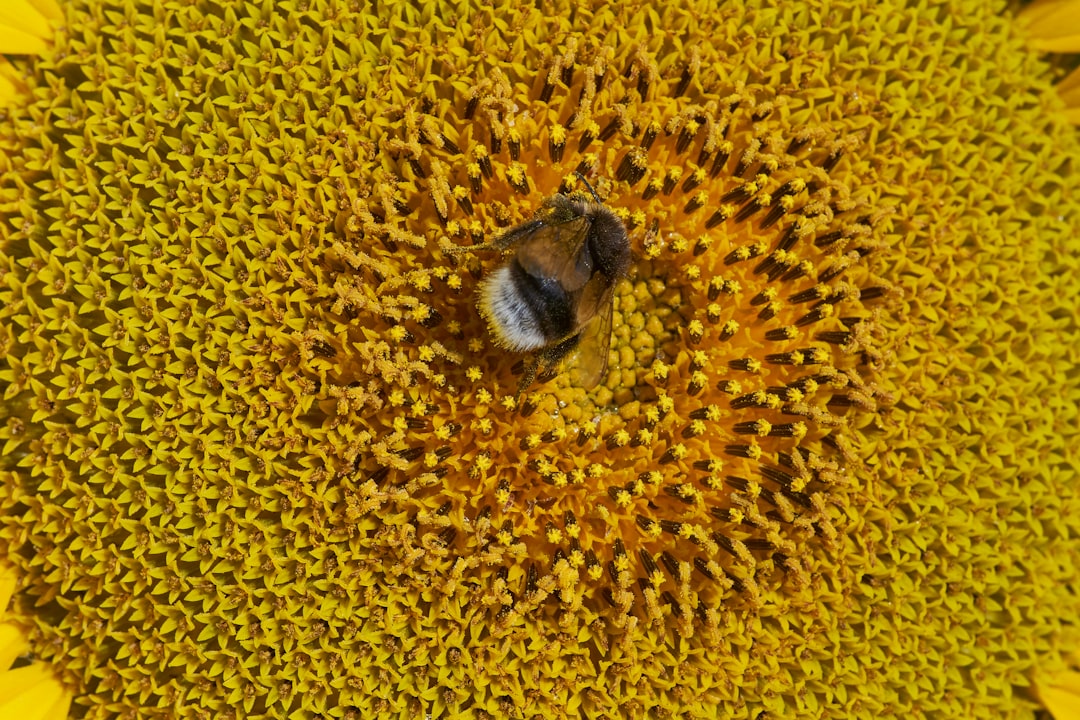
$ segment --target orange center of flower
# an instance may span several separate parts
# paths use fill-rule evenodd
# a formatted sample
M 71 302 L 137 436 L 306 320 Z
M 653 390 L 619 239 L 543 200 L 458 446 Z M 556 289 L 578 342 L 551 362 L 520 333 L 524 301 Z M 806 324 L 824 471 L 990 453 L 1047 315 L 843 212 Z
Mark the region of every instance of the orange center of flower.
M 470 566 L 493 566 L 483 598 L 504 624 L 557 598 L 567 607 L 608 608 L 618 626 L 632 617 L 672 618 L 684 634 L 732 597 L 759 605 L 764 591 L 808 580 L 800 556 L 815 537 L 827 544 L 837 534 L 834 492 L 850 490 L 848 424 L 868 422 L 880 398 L 869 375 L 880 363 L 872 303 L 887 291 L 867 269 L 885 214 L 861 188 L 848 187 L 834 177 L 858 141 L 825 127 L 794 128 L 783 97 L 763 100 L 748 88 L 701 92 L 692 60 L 668 78 L 642 55 L 618 69 L 607 56 L 579 57 L 575 46 L 535 78 L 492 77 L 445 100 L 402 108 L 401 135 L 385 141 L 386 163 L 401 175 L 374 187 L 367 203 L 338 222 L 350 232 L 341 248 L 336 309 L 346 317 L 374 314 L 396 344 L 385 352 L 420 363 L 391 363 L 400 377 L 386 399 L 401 410 L 386 414 L 384 444 L 358 457 L 360 506 L 393 508 L 404 524 L 376 529 L 407 557 L 413 545 L 435 553 L 461 578 Z M 630 278 L 617 285 L 608 376 L 591 394 L 573 387 L 566 372 L 515 400 L 517 358 L 493 348 L 475 308 L 476 280 L 501 260 L 480 254 L 460 264 L 444 248 L 482 242 L 529 217 L 547 195 L 582 190 L 573 172 L 588 175 L 629 229 L 635 260 Z M 352 342 L 362 342 L 371 324 L 364 320 L 348 331 Z M 417 292 L 379 301 L 409 281 Z M 354 380 L 361 388 L 372 368 L 361 368 Z

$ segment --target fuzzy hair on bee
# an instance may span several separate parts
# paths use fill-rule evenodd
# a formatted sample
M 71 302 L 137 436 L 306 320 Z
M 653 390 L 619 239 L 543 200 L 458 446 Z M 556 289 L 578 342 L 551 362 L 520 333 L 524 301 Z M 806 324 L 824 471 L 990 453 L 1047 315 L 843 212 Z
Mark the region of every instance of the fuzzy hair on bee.
M 578 195 L 555 194 L 544 201 L 532 218 L 506 231 L 487 244 L 458 249 L 454 251 L 493 250 L 503 253 L 506 260 L 480 282 L 477 305 L 497 346 L 508 350 L 532 354 L 519 383 L 519 393 L 532 384 L 538 374 L 549 375 L 576 349 L 580 349 L 576 366 L 578 384 L 588 389 L 600 382 L 606 371 L 611 332 L 614 286 L 628 272 L 632 258 L 626 228 L 616 214 L 604 204 L 581 175 L 594 200 Z

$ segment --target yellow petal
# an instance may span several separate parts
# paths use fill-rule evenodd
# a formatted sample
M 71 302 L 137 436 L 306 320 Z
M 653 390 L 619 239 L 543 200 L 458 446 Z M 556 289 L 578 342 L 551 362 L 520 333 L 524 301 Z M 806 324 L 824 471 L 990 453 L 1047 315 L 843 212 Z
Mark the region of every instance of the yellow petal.
M 52 28 L 46 15 L 29 0 L 6 0 L 0 7 L 0 38 L 13 28 L 41 39 L 47 39 L 52 37 Z
M 64 14 L 56 0 L 34 0 L 33 4 L 37 11 L 50 20 L 64 20 Z
M 27 649 L 27 639 L 25 634 L 15 625 L 11 623 L 0 623 L 0 670 L 10 668 L 15 659 Z
M 46 41 L 30 33 L 3 23 L 3 18 L 0 18 L 0 52 L 11 54 L 38 54 L 44 52 L 48 46 Z
M 1029 35 L 1029 45 L 1034 49 L 1051 52 L 1071 52 L 1080 51 L 1080 3 L 1075 0 L 1036 0 L 1019 15 L 1021 21 L 1026 24 Z
M 14 571 L 5 565 L 0 570 L 0 614 L 6 609 L 14 592 L 16 585 L 16 576 Z M 1 74 L 0 79 L 4 79 Z
M 1080 673 L 1071 671 L 1055 677 L 1053 685 L 1038 685 L 1038 694 L 1043 703 L 1056 720 L 1080 720 Z
M 0 718 L 19 718 L 19 720 L 61 720 L 66 716 L 71 696 L 50 671 L 48 666 L 42 663 L 35 663 L 18 669 L 0 673 Z

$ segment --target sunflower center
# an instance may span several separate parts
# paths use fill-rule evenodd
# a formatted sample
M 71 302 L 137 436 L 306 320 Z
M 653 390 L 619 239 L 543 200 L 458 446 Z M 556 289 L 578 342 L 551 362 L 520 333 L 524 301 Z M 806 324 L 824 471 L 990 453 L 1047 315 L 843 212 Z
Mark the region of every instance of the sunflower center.
M 531 79 L 494 76 L 455 96 L 440 121 L 421 106 L 404 108 L 401 134 L 387 142 L 400 175 L 373 194 L 369 218 L 381 207 L 394 209 L 350 242 L 394 254 L 403 230 L 443 246 L 479 243 L 527 219 L 549 194 L 580 191 L 574 173 L 589 175 L 628 229 L 636 258 L 629 278 L 617 285 L 608 373 L 604 386 L 586 394 L 564 372 L 515 400 L 515 359 L 494 348 L 474 307 L 476 282 L 500 260 L 479 254 L 463 262 L 424 250 L 412 255 L 418 265 L 433 265 L 430 305 L 438 323 L 410 322 L 406 313 L 383 318 L 407 345 L 422 337 L 443 398 L 405 388 L 397 403 L 420 409 L 389 464 L 369 454 L 359 465 L 381 499 L 404 487 L 414 510 L 416 536 L 431 537 L 448 557 L 484 557 L 503 568 L 494 574 L 487 601 L 504 624 L 555 599 L 571 609 L 590 602 L 623 625 L 632 617 L 675 621 L 685 634 L 730 599 L 760 607 L 764 592 L 808 582 L 800 557 L 809 541 L 830 542 L 836 533 L 836 492 L 847 493 L 848 424 L 873 413 L 880 397 L 869 374 L 880 363 L 872 303 L 887 292 L 864 262 L 880 243 L 877 227 L 885 216 L 870 197 L 832 177 L 858 140 L 823 126 L 792 129 L 784 99 L 741 88 L 703 93 L 696 86 L 692 61 L 668 78 L 639 55 L 621 69 L 601 52 L 591 59 L 576 47 Z M 369 269 L 353 262 L 343 275 Z

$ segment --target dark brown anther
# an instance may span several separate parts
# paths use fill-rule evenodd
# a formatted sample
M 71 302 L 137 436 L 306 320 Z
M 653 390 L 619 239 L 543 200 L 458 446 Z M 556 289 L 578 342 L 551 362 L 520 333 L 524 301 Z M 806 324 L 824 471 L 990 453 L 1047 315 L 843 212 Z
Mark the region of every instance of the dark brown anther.
M 831 231 L 814 239 L 814 245 L 818 247 L 826 247 L 833 244 L 844 236 L 843 231 Z
M 737 248 L 731 251 L 725 256 L 724 261 L 725 265 L 732 265 L 737 263 L 758 256 L 754 246 L 745 246 L 742 248 Z
M 669 170 L 666 174 L 663 182 L 662 191 L 664 195 L 670 195 L 677 185 L 678 175 Z
M 718 532 L 714 532 L 712 535 L 713 540 L 724 550 L 734 557 L 736 557 L 734 549 L 734 545 L 730 538 Z
M 824 296 L 824 290 L 819 286 L 815 286 L 790 296 L 789 295 L 788 302 L 796 304 L 819 300 Z
M 406 418 L 406 427 L 415 430 L 430 430 L 430 422 L 428 419 L 421 417 L 411 417 Z
M 843 157 L 843 151 L 838 149 L 832 152 L 823 163 L 821 167 L 827 173 L 832 171 Z
M 710 512 L 714 517 L 722 522 L 732 522 L 732 513 L 728 508 L 711 507 Z
M 467 120 L 471 120 L 474 116 L 480 100 L 480 96 L 478 94 L 472 96 L 467 102 L 464 113 L 464 118 Z
M 688 132 L 686 128 L 683 128 L 676 143 L 676 154 L 680 155 L 688 149 L 692 142 L 696 134 Z
M 775 328 L 766 332 L 766 339 L 773 342 L 777 342 L 792 339 L 791 331 L 786 326 L 781 328 Z
M 803 327 L 817 322 L 824 318 L 824 313 L 820 307 L 809 312 L 796 320 L 795 325 L 798 327 Z
M 723 169 L 731 154 L 727 152 L 719 151 L 715 157 L 709 171 L 710 178 L 715 178 Z
M 785 231 L 776 249 L 787 251 L 794 247 L 799 238 L 797 231 L 797 223 L 792 223 Z
M 600 142 L 605 142 L 612 137 L 618 130 L 620 123 L 618 116 L 615 116 L 601 131 L 599 137 Z
M 677 521 L 667 519 L 663 519 L 660 521 L 661 529 L 665 532 L 677 536 L 682 532 L 683 524 Z
M 693 74 L 689 65 L 683 69 L 680 79 L 673 93 L 673 97 L 680 97 L 686 92 L 693 77 Z
M 562 159 L 565 146 L 565 142 L 560 142 L 558 143 L 553 140 L 549 140 L 549 155 L 553 163 L 559 163 Z
M 416 176 L 422 179 L 427 179 L 427 173 L 417 159 L 409 157 L 408 164 Z
M 755 454 L 751 446 L 743 444 L 730 444 L 725 446 L 724 450 L 725 454 L 746 459 L 753 459 Z
M 650 200 L 658 195 L 663 185 L 655 178 L 648 183 L 647 183 L 642 193 L 642 200 Z
M 803 149 L 809 143 L 810 139 L 809 134 L 804 137 L 796 137 L 791 140 L 785 151 L 787 155 L 795 155 Z
M 647 126 L 639 143 L 640 147 L 645 150 L 649 150 L 653 144 L 660 131 L 660 127 L 657 123 L 653 122 Z
M 743 409 L 752 407 L 757 408 L 767 407 L 766 402 L 761 398 L 760 393 L 749 393 L 733 399 L 729 402 L 732 409 Z
M 639 554 L 645 574 L 651 576 L 659 571 L 659 567 L 648 551 L 643 548 L 639 549 Z
M 402 449 L 395 452 L 398 456 L 408 462 L 413 462 L 424 454 L 424 448 L 422 445 L 417 447 Z
M 826 331 L 815 334 L 815 339 L 827 343 L 837 345 L 846 345 L 851 342 L 852 336 L 851 332 L 839 331 Z
M 646 100 L 650 86 L 650 82 L 648 76 L 643 71 L 639 76 L 637 87 L 638 93 L 641 99 Z
M 745 177 L 748 171 L 753 164 L 749 154 L 744 152 L 737 163 L 732 175 L 737 178 L 741 178 Z
M 724 279 L 718 276 L 714 276 L 709 282 L 707 290 L 707 297 L 710 302 L 715 301 L 725 289 L 726 285 Z
M 782 492 L 785 497 L 799 505 L 807 509 L 811 509 L 813 504 L 809 495 L 805 493 L 793 491 L 785 488 Z
M 549 80 L 545 79 L 545 81 L 540 94 L 540 101 L 545 103 L 549 102 L 552 96 L 554 88 L 554 84 Z M 547 75 L 546 71 L 544 75 Z
M 538 584 L 539 576 L 535 564 L 530 564 L 528 568 L 526 576 L 525 593 L 526 596 L 531 596 L 535 594 L 538 588 Z
M 663 488 L 664 492 L 671 497 L 678 500 L 687 505 L 692 505 L 694 501 L 693 497 L 687 497 L 679 485 L 665 485 Z
M 462 153 L 461 149 L 444 134 L 439 136 L 442 144 L 442 148 L 448 153 L 454 155 L 461 155 Z
M 595 137 L 588 126 L 583 132 L 579 139 L 578 152 L 584 152 L 595 138 Z
M 720 199 L 720 203 L 743 203 L 751 197 L 752 191 L 747 188 L 752 183 L 746 183 L 734 188 L 723 195 Z M 753 190 L 756 191 L 756 185 Z
M 724 222 L 730 217 L 730 213 L 724 206 L 715 211 L 705 222 L 705 229 L 711 229 Z
M 873 286 L 860 289 L 860 299 L 864 301 L 876 299 L 882 297 L 885 293 L 885 288 L 880 286 Z
M 801 278 L 807 275 L 807 269 L 808 263 L 804 262 L 801 262 L 796 264 L 784 273 L 779 279 L 782 282 L 789 282 L 793 280 Z M 770 280 L 774 279 L 770 273 Z
M 770 207 L 768 212 L 762 220 L 759 229 L 764 230 L 769 228 L 776 224 L 786 213 L 786 209 L 782 203 L 774 201 Z
M 691 172 L 687 176 L 682 185 L 682 192 L 690 192 L 700 186 L 703 181 L 702 173 L 697 172 Z
M 777 468 L 773 468 L 762 464 L 761 469 L 762 475 L 766 478 L 786 488 L 790 488 L 795 479 L 795 477 Z
M 674 579 L 678 579 L 680 574 L 679 571 L 679 562 L 669 551 L 665 550 L 661 554 L 661 561 L 668 572 Z
M 511 185 L 519 194 L 526 195 L 530 194 L 530 190 L 527 175 L 522 174 L 516 183 L 512 178 L 507 178 Z

